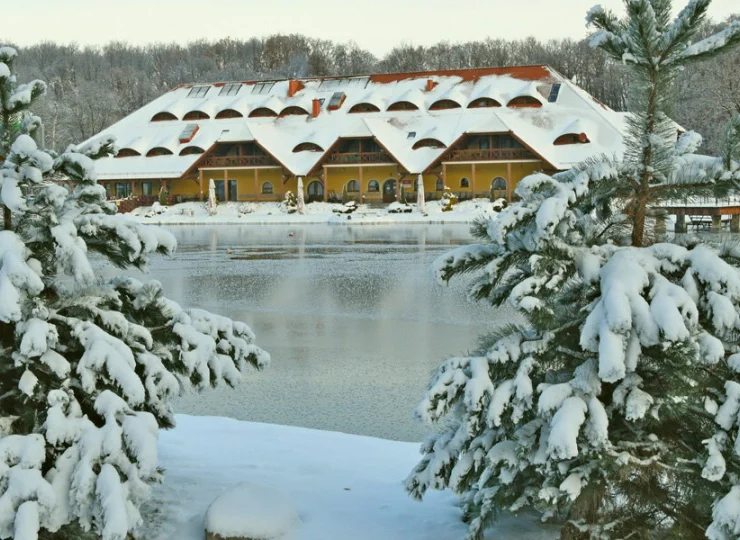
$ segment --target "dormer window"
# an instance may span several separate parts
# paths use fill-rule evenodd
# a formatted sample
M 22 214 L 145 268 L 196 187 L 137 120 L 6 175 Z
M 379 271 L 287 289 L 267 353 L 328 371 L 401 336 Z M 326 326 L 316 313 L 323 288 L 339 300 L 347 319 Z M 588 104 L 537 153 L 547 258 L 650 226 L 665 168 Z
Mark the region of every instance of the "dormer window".
M 248 118 L 271 117 L 277 117 L 278 115 L 276 112 L 269 108 L 265 107 L 260 107 L 251 111 Z
M 243 85 L 240 83 L 231 83 L 229 84 L 225 84 L 221 89 L 218 96 L 233 96 L 237 95 Z
M 443 110 L 461 108 L 461 105 L 453 100 L 447 99 L 442 99 L 435 102 L 430 106 L 429 110 Z
M 169 112 L 161 112 L 156 114 L 151 118 L 151 122 L 170 121 L 174 121 L 178 118 L 173 114 Z
M 418 110 L 418 106 L 408 101 L 400 101 L 392 104 L 387 108 L 387 111 L 411 111 Z
M 200 98 L 205 97 L 209 90 L 210 90 L 210 86 L 195 86 L 190 89 L 187 98 Z
M 166 148 L 162 147 L 154 147 L 156 148 L 152 148 L 148 153 L 147 151 L 146 157 L 155 157 L 168 155 L 172 155 L 173 153 L 172 151 Z
M 501 104 L 496 100 L 492 98 L 486 97 L 482 97 L 474 100 L 468 105 L 468 108 L 484 108 L 501 107 Z
M 425 138 L 427 139 L 422 139 L 417 142 L 412 146 L 414 150 L 421 148 L 431 148 L 435 149 L 446 148 L 446 145 L 440 141 L 436 139 L 430 138 Z
M 536 98 L 532 96 L 528 96 L 519 96 L 512 99 L 507 103 L 507 107 L 518 107 L 522 108 L 531 107 L 536 108 L 542 106 L 542 103 Z
M 180 151 L 179 155 L 182 156 L 201 154 L 205 153 L 204 152 L 204 149 L 200 147 L 196 146 L 187 146 Z
M 309 112 L 303 108 L 298 106 L 289 106 L 282 110 L 279 116 L 282 117 L 296 115 L 309 115 Z
M 307 151 L 316 152 L 321 152 L 325 151 L 318 145 L 314 143 L 307 142 L 297 145 L 293 150 L 294 154 L 295 153 Z
M 183 116 L 183 120 L 187 121 L 198 120 L 206 120 L 210 118 L 210 116 L 204 112 L 199 110 L 195 110 L 187 113 Z
M 358 103 L 350 108 L 349 113 L 361 113 L 380 112 L 380 109 L 376 106 L 370 103 Z
M 133 157 L 142 155 L 139 152 L 133 149 L 129 148 L 121 148 L 118 152 L 115 157 L 118 158 Z
M 585 144 L 590 142 L 590 141 L 585 133 L 569 133 L 558 136 L 553 143 L 555 145 L 562 145 Z
M 233 109 L 226 109 L 216 114 L 215 118 L 218 119 L 240 118 L 244 116 L 239 112 Z

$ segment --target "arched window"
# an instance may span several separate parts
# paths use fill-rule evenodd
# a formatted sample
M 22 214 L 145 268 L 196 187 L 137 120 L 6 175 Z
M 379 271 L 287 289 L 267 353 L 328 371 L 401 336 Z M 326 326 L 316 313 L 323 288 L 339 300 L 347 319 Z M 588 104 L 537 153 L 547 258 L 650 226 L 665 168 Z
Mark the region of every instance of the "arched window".
M 447 99 L 442 99 L 433 103 L 429 108 L 429 110 L 443 110 L 450 109 L 461 108 L 461 105 L 453 100 Z
M 202 154 L 204 153 L 204 149 L 200 147 L 196 146 L 187 146 L 181 150 L 179 154 L 180 156 L 184 156 L 198 154 Z
M 162 147 L 156 147 L 154 148 L 153 148 L 147 152 L 146 157 L 153 157 L 167 155 L 172 155 L 173 153 L 172 151 L 166 148 Z
M 375 180 L 370 180 L 368 183 L 368 191 L 371 192 L 379 192 L 380 188 L 379 181 Z
M 118 158 L 133 157 L 142 155 L 139 152 L 133 149 L 129 148 L 121 148 L 118 152 L 115 157 Z
M 401 101 L 391 104 L 387 109 L 387 111 L 407 111 L 418 110 L 418 107 L 414 104 L 408 101 Z
M 270 182 L 264 182 L 262 185 L 261 193 L 264 194 L 273 194 L 274 192 L 273 188 L 273 184 Z
M 189 121 L 190 120 L 205 120 L 210 118 L 210 116 L 202 111 L 195 110 L 189 112 L 184 115 L 183 120 Z
M 177 120 L 177 118 L 174 114 L 167 112 L 162 112 L 155 114 L 151 119 L 152 122 L 167 121 Z
M 512 99 L 507 103 L 507 107 L 541 107 L 542 103 L 536 98 L 531 96 L 520 96 Z
M 442 148 L 446 148 L 446 146 L 440 141 L 436 139 L 430 138 L 425 138 L 427 139 L 422 139 L 417 142 L 412 146 L 414 150 L 425 147 L 437 149 Z
M 318 145 L 314 143 L 308 142 L 304 142 L 306 143 L 301 143 L 296 146 L 293 150 L 294 153 L 306 151 L 319 152 L 325 151 Z
M 463 188 L 468 188 L 470 187 L 470 183 L 468 178 L 464 177 L 460 179 L 460 187 Z
M 370 103 L 358 103 L 350 108 L 349 113 L 360 113 L 379 112 L 380 110 L 378 107 Z
M 282 117 L 293 115 L 309 115 L 309 112 L 303 108 L 298 106 L 289 106 L 282 110 L 279 116 Z
M 347 191 L 348 193 L 359 192 L 359 190 L 360 186 L 358 181 L 356 180 L 350 180 L 347 184 Z
M 215 118 L 218 119 L 239 118 L 244 116 L 241 113 L 233 109 L 225 109 L 216 114 Z
M 486 97 L 482 97 L 474 100 L 468 105 L 468 108 L 480 108 L 501 107 L 501 104 L 496 100 L 492 98 Z
M 568 133 L 557 137 L 553 143 L 555 145 L 561 145 L 582 144 L 589 143 L 590 141 L 585 133 Z
M 269 108 L 265 107 L 260 107 L 251 111 L 248 116 L 249 118 L 266 117 L 277 117 L 278 115 L 276 112 Z
M 436 181 L 436 183 L 435 187 L 436 191 L 443 191 L 444 189 L 444 183 L 443 179 L 438 177 Z
M 507 188 L 507 184 L 505 179 L 501 177 L 497 177 L 493 179 L 492 184 L 492 189 L 498 191 L 506 190 Z

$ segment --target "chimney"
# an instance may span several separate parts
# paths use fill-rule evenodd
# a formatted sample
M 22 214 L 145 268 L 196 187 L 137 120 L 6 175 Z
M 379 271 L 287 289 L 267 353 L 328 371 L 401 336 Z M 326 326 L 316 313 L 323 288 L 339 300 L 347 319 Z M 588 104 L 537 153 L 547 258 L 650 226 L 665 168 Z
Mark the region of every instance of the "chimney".
M 288 93 L 288 97 L 292 97 L 298 92 L 304 88 L 304 84 L 301 81 L 297 80 L 290 80 L 289 82 Z
M 312 117 L 315 118 L 319 116 L 321 109 L 321 104 L 322 106 L 321 100 L 317 99 L 313 99 L 312 102 Z
M 437 83 L 431 79 L 428 79 L 426 85 L 426 91 L 430 91 L 436 87 L 437 85 Z

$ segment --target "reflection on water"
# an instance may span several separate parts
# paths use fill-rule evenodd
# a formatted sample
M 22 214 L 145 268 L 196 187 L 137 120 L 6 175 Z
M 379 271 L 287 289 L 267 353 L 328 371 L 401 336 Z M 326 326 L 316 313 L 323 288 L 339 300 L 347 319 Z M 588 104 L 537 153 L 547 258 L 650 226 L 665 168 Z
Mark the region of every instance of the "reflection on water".
M 185 306 L 198 306 L 247 322 L 257 334 L 258 343 L 272 354 L 273 363 L 264 373 L 250 373 L 239 388 L 210 390 L 203 394 L 188 394 L 177 400 L 177 411 L 193 414 L 218 415 L 257 421 L 295 425 L 404 440 L 421 440 L 426 430 L 412 419 L 413 409 L 422 394 L 432 370 L 448 355 L 460 354 L 474 346 L 478 335 L 492 328 L 503 315 L 483 305 L 468 303 L 464 298 L 462 282 L 445 289 L 435 284 L 429 267 L 434 258 L 455 246 L 471 242 L 467 226 L 381 226 L 345 227 L 312 225 L 302 228 L 283 226 L 210 227 L 182 226 L 171 228 L 180 245 L 174 259 L 153 259 L 149 277 L 162 281 L 168 296 Z

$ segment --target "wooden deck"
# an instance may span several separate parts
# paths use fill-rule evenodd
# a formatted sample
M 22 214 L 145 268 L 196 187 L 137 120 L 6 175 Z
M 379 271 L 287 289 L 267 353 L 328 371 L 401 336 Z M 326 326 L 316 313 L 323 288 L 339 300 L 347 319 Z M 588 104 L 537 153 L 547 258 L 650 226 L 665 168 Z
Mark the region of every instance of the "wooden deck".
M 708 228 L 712 231 L 717 232 L 721 231 L 723 222 L 729 222 L 731 232 L 740 232 L 740 196 L 732 196 L 724 199 L 714 198 L 688 198 L 682 201 L 671 201 L 672 204 L 662 207 L 666 212 L 676 216 L 675 232 L 680 233 L 686 232 L 689 225 L 698 228 Z

